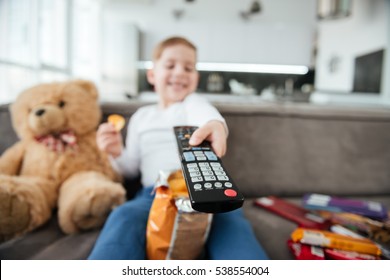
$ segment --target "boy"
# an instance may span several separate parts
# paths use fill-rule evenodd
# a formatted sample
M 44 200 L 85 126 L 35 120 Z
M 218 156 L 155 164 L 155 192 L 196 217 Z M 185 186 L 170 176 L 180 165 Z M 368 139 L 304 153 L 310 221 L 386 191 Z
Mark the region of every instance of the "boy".
M 153 68 L 147 72 L 147 79 L 154 87 L 159 99 L 158 104 L 146 106 L 138 110 L 132 117 L 129 124 L 126 142 L 126 149 L 124 149 L 120 135 L 110 123 L 103 124 L 98 128 L 97 141 L 99 148 L 111 155 L 114 168 L 124 176 L 135 176 L 141 173 L 141 181 L 144 187 L 134 199 L 115 209 L 109 217 L 89 258 L 94 259 L 146 259 L 146 226 L 151 205 L 153 200 L 152 187 L 156 180 L 160 170 L 169 170 L 180 169 L 180 164 L 173 127 L 180 125 L 195 125 L 200 127 L 193 135 L 190 140 L 191 145 L 198 145 L 205 139 L 210 141 L 215 152 L 220 157 L 224 155 L 226 150 L 227 127 L 223 118 L 215 108 L 199 96 L 193 93 L 196 89 L 199 77 L 195 67 L 196 63 L 196 47 L 183 37 L 173 37 L 165 40 L 156 47 L 153 56 L 154 64 Z M 265 259 L 266 255 L 256 240 L 249 224 L 242 215 L 242 210 L 237 210 L 232 212 L 215 215 L 207 244 L 208 256 L 212 259 Z

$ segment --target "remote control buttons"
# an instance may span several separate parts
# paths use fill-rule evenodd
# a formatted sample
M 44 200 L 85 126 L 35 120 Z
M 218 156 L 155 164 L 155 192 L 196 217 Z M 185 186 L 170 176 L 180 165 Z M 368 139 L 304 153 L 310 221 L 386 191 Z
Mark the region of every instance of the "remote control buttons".
M 203 178 L 200 176 L 196 176 L 198 177 L 191 177 L 191 181 L 194 182 L 199 182 L 203 181 Z
M 188 167 L 188 171 L 190 172 L 194 172 L 199 171 L 199 168 L 195 166 L 193 167 Z
M 205 155 L 208 159 L 209 160 L 217 161 L 218 159 L 216 155 L 213 153 L 215 152 L 209 151 L 203 153 L 205 154 Z
M 232 183 L 229 182 L 225 182 L 224 186 L 225 184 L 225 187 L 230 188 L 232 187 Z
M 224 192 L 225 195 L 229 197 L 235 197 L 237 196 L 237 192 L 235 190 L 231 189 L 226 189 Z
M 202 172 L 197 171 L 193 171 L 195 172 L 190 172 L 190 177 L 195 177 L 203 175 L 200 173 Z
M 195 161 L 195 158 L 192 152 L 184 152 L 183 154 L 185 161 Z
M 218 180 L 223 181 L 227 181 L 230 179 L 226 176 L 217 176 Z

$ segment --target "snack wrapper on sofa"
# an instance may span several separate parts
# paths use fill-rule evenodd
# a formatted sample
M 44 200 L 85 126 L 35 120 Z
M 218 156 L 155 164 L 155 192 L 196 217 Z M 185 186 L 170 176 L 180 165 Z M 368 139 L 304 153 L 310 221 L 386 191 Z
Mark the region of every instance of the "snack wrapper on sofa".
M 207 239 L 212 219 L 212 214 L 198 212 L 192 209 L 188 196 L 186 185 L 181 170 L 175 171 L 161 171 L 155 189 L 156 194 L 149 215 L 147 227 L 147 258 L 153 260 L 169 259 L 184 260 L 195 259 L 199 257 L 203 251 L 205 243 Z

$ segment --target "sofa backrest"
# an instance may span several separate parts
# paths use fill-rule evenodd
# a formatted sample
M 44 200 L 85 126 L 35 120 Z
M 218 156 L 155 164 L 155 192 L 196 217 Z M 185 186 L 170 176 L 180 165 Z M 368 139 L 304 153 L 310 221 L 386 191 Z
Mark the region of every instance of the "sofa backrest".
M 225 104 L 217 103 L 216 106 L 225 118 L 229 128 L 228 151 L 223 161 L 228 171 L 247 197 L 256 197 L 264 195 L 299 196 L 308 192 L 314 192 L 338 195 L 373 195 L 390 194 L 390 109 L 382 108 L 363 108 L 293 104 L 276 104 L 272 103 L 250 104 Z M 0 153 L 17 140 L 11 125 L 7 106 L 3 104 L 0 108 Z M 128 120 L 135 111 L 145 103 L 130 102 L 126 103 L 102 103 L 103 121 L 112 113 L 121 114 Z M 127 130 L 123 129 L 124 137 Z
M 230 129 L 230 134 L 228 140 L 228 153 L 224 161 L 228 170 L 232 173 L 237 184 L 243 188 L 247 196 L 254 197 L 262 195 L 299 196 L 308 192 L 314 192 L 338 195 L 367 195 L 390 194 L 390 109 L 373 108 L 369 109 L 360 109 L 351 107 L 323 106 L 304 104 L 265 104 L 252 105 L 229 105 L 219 106 L 219 110 L 224 116 Z
M 0 155 L 9 147 L 18 140 L 18 138 L 12 127 L 10 114 L 9 110 L 9 106 L 7 104 L 3 105 L 0 105 Z

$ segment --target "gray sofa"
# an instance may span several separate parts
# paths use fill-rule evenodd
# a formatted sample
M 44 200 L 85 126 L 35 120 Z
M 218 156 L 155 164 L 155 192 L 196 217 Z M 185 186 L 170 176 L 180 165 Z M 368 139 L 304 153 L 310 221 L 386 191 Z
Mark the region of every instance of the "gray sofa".
M 319 193 L 378 201 L 390 208 L 390 108 L 364 108 L 285 103 L 281 104 L 273 103 L 247 104 L 215 103 L 217 107 L 226 119 L 230 130 L 228 141 L 228 152 L 223 161 L 246 198 L 243 211 L 251 223 L 258 239 L 264 247 L 271 259 L 293 259 L 286 243 L 291 233 L 297 227 L 294 223 L 253 205 L 255 198 L 271 195 L 277 196 L 299 204 L 304 193 Z M 19 238 L 0 244 L 0 259 L 86 259 L 99 233 L 99 229 L 74 235 L 65 235 L 60 231 L 55 216 L 48 223 L 37 230 Z M 15 141 L 16 137 L 11 127 L 8 106 L 4 105 L 0 107 L 0 154 Z M 112 113 L 119 113 L 129 118 L 142 103 L 134 102 L 124 103 L 102 103 L 104 117 Z M 126 182 L 129 199 L 139 185 L 135 182 Z

